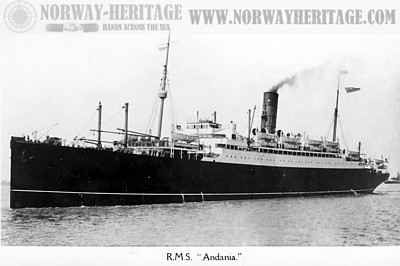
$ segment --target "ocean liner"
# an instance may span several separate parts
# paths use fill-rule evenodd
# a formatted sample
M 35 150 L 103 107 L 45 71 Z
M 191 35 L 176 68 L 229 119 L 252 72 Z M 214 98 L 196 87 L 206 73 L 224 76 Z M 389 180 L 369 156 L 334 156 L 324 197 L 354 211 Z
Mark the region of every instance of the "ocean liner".
M 128 104 L 125 104 L 125 128 L 112 131 L 102 130 L 102 104 L 98 106 L 98 128 L 92 130 L 97 133 L 97 139 L 80 138 L 74 145 L 66 145 L 61 138 L 49 136 L 42 140 L 29 136 L 19 137 L 11 136 L 11 165 L 10 208 L 32 207 L 128 205 L 246 199 L 257 199 L 270 197 L 351 193 L 372 193 L 376 187 L 388 178 L 385 160 L 374 160 L 361 153 L 360 143 L 357 151 L 342 150 L 336 135 L 340 83 L 338 83 L 332 141 L 325 138 L 312 139 L 302 134 L 291 134 L 276 129 L 278 105 L 278 94 L 275 87 L 264 93 L 260 128 L 253 128 L 255 108 L 248 113 L 248 128 L 246 137 L 237 132 L 236 126 L 232 121 L 228 131 L 219 123 L 215 111 L 209 119 L 197 119 L 193 122 L 187 123 L 186 127 L 176 126 L 170 137 L 161 137 L 164 103 L 167 97 L 166 89 L 168 69 L 169 43 L 168 39 L 161 88 L 159 93 L 160 103 L 156 135 L 128 130 Z M 112 142 L 102 140 L 102 133 L 116 134 L 123 138 Z

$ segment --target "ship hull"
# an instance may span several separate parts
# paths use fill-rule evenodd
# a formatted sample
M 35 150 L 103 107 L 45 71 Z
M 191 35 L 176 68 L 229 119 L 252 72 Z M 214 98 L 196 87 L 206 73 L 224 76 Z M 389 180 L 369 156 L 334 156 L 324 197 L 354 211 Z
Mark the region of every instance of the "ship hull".
M 388 176 L 369 169 L 341 169 L 278 167 L 223 163 L 173 158 L 167 158 L 96 149 L 70 147 L 11 140 L 11 171 L 10 208 L 37 207 L 96 206 L 117 205 L 130 205 L 242 199 L 253 199 L 288 196 L 354 193 L 371 193 L 380 184 L 386 180 Z

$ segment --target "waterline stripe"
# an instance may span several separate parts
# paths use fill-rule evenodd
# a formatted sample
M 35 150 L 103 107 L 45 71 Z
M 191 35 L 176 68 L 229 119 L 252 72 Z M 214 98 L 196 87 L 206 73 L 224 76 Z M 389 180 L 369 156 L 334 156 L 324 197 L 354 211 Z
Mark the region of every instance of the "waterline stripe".
M 246 193 L 124 193 L 102 192 L 88 192 L 66 191 L 61 191 L 39 190 L 10 189 L 13 192 L 17 192 L 40 193 L 67 194 L 75 194 L 98 195 L 110 195 L 133 196 L 183 196 L 240 196 L 263 195 L 291 195 L 314 194 L 341 193 L 350 193 L 367 191 L 371 191 L 374 189 L 370 188 L 371 189 L 366 189 L 352 190 L 354 189 L 346 190 L 320 191 L 300 192 L 268 192 L 262 193 L 264 192 Z

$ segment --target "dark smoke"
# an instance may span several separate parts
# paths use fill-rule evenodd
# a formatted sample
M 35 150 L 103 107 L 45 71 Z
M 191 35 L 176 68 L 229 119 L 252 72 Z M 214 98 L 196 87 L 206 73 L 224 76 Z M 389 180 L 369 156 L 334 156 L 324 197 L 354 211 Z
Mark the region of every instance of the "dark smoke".
M 269 92 L 276 92 L 281 88 L 286 85 L 289 86 L 293 86 L 298 85 L 297 83 L 303 82 L 312 79 L 312 80 L 319 79 L 323 78 L 324 73 L 328 71 L 329 72 L 336 72 L 336 73 L 341 69 L 338 65 L 328 61 L 319 65 L 312 67 L 304 69 L 291 76 L 288 77 L 281 81 L 270 89 Z
M 296 82 L 297 76 L 298 75 L 294 75 L 292 76 L 287 78 L 281 81 L 277 84 L 272 87 L 269 91 L 270 92 L 277 92 L 282 86 L 286 85 L 291 86 Z

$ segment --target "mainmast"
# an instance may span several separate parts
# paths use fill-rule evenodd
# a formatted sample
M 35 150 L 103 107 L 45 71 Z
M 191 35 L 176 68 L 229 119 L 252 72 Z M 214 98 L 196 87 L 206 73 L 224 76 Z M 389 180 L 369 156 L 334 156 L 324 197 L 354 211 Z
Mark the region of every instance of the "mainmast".
M 158 128 L 157 135 L 159 139 L 161 138 L 162 122 L 163 116 L 164 102 L 167 97 L 167 91 L 166 91 L 168 63 L 169 56 L 170 38 L 170 34 L 169 32 L 167 45 L 166 50 L 167 48 L 166 54 L 166 58 L 164 66 L 162 81 L 161 86 L 161 90 L 158 95 L 161 100 L 160 105 L 160 111 L 159 115 Z
M 341 70 L 338 75 L 338 82 L 336 96 L 336 104 L 334 112 L 334 120 L 333 133 L 333 137 L 332 141 L 335 142 L 336 142 L 337 127 L 338 111 L 339 93 L 339 91 L 341 87 L 341 77 L 343 74 L 347 74 L 347 71 L 345 70 Z
M 98 132 L 97 144 L 97 148 L 100 149 L 101 149 L 102 145 L 101 144 L 101 127 L 102 111 L 102 105 L 100 101 L 97 109 L 98 111 L 98 128 L 97 132 Z
M 339 91 L 339 85 L 338 86 L 336 96 L 337 96 L 336 99 L 336 104 L 334 112 L 334 118 L 333 135 L 333 140 L 331 141 L 335 142 L 336 141 L 337 125 L 338 111 L 338 107 Z M 340 75 L 339 78 L 340 80 Z M 339 83 L 339 81 L 337 82 Z

